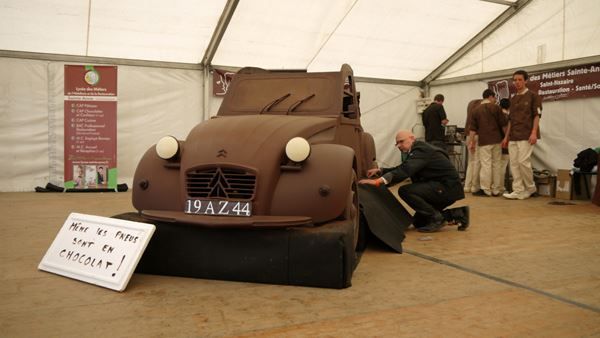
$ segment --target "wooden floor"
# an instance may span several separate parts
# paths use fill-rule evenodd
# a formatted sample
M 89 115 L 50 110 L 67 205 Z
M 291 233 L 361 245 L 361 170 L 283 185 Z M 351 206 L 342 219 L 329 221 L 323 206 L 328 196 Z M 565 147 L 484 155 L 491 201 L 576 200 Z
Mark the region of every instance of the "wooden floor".
M 448 226 L 438 233 L 424 234 L 409 230 L 404 245 L 406 253 L 399 255 L 379 245 L 370 245 L 354 274 L 352 288 L 338 290 L 258 284 L 134 274 L 125 292 L 121 293 L 37 270 L 38 264 L 70 212 L 109 216 L 132 210 L 130 193 L 0 193 L 0 335 L 4 337 L 112 337 L 315 336 L 474 337 L 600 337 L 600 207 L 578 200 L 575 205 L 550 205 L 552 199 L 539 197 L 523 201 L 511 201 L 500 198 L 468 197 L 459 204 L 471 206 L 471 226 L 465 233 Z

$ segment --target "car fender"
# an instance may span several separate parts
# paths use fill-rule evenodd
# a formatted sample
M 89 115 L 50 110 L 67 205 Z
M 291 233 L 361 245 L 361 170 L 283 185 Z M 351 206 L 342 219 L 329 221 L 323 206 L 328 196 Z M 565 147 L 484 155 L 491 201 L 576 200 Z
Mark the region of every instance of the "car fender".
M 300 215 L 309 216 L 313 219 L 313 223 L 317 224 L 334 219 L 344 212 L 350 191 L 350 184 L 353 176 L 354 150 L 347 146 L 332 144 L 320 144 L 312 146 L 309 158 L 303 163 L 301 170 L 282 170 L 281 174 L 274 191 L 271 203 L 270 215 Z
M 363 132 L 361 138 L 361 149 L 363 157 L 364 169 L 363 167 L 364 172 L 360 173 L 361 178 L 367 176 L 367 171 L 373 168 L 377 168 L 375 143 L 372 135 L 366 132 Z
M 136 169 L 133 182 L 132 202 L 134 207 L 138 210 L 179 210 L 183 211 L 183 204 L 181 200 L 180 187 L 180 177 L 179 162 L 165 160 L 157 156 L 155 144 L 147 150 L 140 161 Z M 180 141 L 180 147 L 183 148 L 183 142 Z

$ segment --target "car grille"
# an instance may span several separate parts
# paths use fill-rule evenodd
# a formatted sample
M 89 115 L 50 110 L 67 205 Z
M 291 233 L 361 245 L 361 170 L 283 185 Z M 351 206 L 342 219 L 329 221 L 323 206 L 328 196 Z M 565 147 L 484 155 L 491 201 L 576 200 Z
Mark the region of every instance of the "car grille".
M 186 175 L 186 185 L 188 196 L 194 198 L 223 198 L 241 200 L 251 200 L 254 196 L 256 181 L 256 174 L 247 169 L 233 168 L 214 167 L 192 170 L 188 171 Z

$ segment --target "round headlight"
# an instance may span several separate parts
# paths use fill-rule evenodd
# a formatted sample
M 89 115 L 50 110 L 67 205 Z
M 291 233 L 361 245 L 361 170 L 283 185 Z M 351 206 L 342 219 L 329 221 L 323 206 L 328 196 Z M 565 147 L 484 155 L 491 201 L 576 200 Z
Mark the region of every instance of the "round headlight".
M 174 157 L 178 154 L 179 150 L 179 144 L 177 140 L 172 136 L 165 136 L 159 140 L 156 146 L 156 152 L 159 157 L 166 160 L 170 159 Z
M 309 142 L 305 139 L 301 137 L 296 137 L 289 140 L 287 144 L 285 150 L 287 157 L 291 160 L 295 162 L 301 162 L 305 160 L 309 157 L 311 149 Z

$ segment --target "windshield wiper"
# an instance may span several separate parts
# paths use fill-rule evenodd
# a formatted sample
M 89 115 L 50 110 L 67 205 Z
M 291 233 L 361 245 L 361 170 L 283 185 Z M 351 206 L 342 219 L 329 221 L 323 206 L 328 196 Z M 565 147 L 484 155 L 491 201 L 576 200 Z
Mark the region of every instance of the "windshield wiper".
M 286 113 L 286 115 L 293 111 L 299 106 L 310 99 L 316 95 L 313 93 L 297 101 L 291 105 L 288 109 Z
M 261 114 L 266 111 L 266 112 L 270 111 L 271 108 L 277 104 L 281 102 L 291 95 L 291 93 L 288 93 L 274 100 L 263 107 L 259 113 L 260 114 Z

